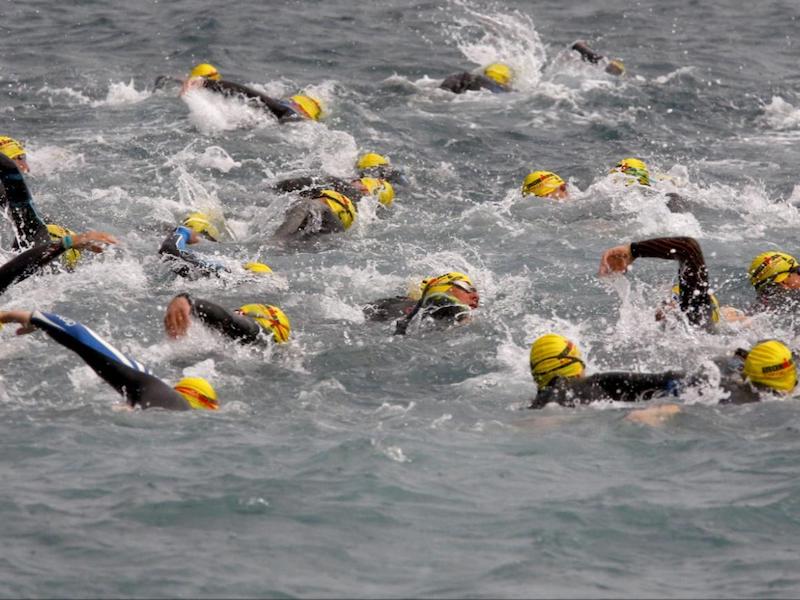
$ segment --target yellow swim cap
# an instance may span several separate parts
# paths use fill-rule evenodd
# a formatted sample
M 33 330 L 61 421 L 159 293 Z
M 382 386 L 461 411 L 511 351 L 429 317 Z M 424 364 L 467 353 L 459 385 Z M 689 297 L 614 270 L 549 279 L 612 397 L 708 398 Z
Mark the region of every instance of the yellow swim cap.
M 525 177 L 522 189 L 522 195 L 528 195 L 533 194 L 539 197 L 546 197 L 559 189 L 565 182 L 557 174 L 547 171 L 534 171 Z
M 357 212 L 355 206 L 349 198 L 342 194 L 333 190 L 327 189 L 321 191 L 319 195 L 328 205 L 340 221 L 346 231 L 352 225 L 356 218 Z
M 649 177 L 649 173 L 646 165 L 642 160 L 634 158 L 627 158 L 620 161 L 610 172 L 621 172 L 635 177 L 642 186 L 650 186 Z
M 432 295 L 441 294 L 446 294 L 454 287 L 458 287 L 463 290 L 470 293 L 475 292 L 476 290 L 472 281 L 466 274 L 459 272 L 449 272 L 439 276 L 426 278 L 421 281 L 418 286 L 418 290 L 410 295 L 414 299 L 420 299 L 423 295 L 427 297 Z
M 73 236 L 77 235 L 74 231 L 67 229 L 56 224 L 47 224 L 47 229 L 50 235 L 51 241 L 61 241 L 66 235 Z M 62 257 L 62 261 L 65 267 L 70 270 L 74 269 L 80 259 L 81 253 L 79 250 L 73 248 L 65 251 Z
M 744 364 L 743 373 L 749 380 L 755 384 L 781 391 L 791 391 L 796 386 L 797 380 L 796 366 L 792 352 L 787 346 L 776 340 L 767 340 L 756 344 L 749 352 Z
M 605 68 L 605 71 L 610 74 L 617 75 L 623 75 L 625 72 L 625 67 L 623 61 L 619 59 L 614 59 L 609 61 Z
M 202 63 L 195 66 L 191 71 L 189 77 L 201 77 L 215 81 L 220 80 L 221 76 L 216 67 L 207 63 Z
M 751 263 L 748 271 L 751 283 L 758 292 L 768 284 L 783 282 L 792 272 L 797 272 L 798 266 L 798 262 L 793 256 L 779 252 L 764 252 L 755 257 Z
M 198 234 L 205 235 L 213 241 L 218 241 L 220 236 L 219 231 L 215 225 L 211 221 L 208 215 L 204 213 L 197 212 L 191 214 L 183 221 L 183 225 L 190 228 Z
M 484 68 L 484 74 L 497 83 L 504 86 L 508 86 L 513 78 L 513 71 L 508 65 L 501 63 L 493 63 Z
M 10 137 L 4 136 L 0 136 L 0 153 L 2 153 L 12 160 L 25 155 L 25 151 L 20 142 Z
M 315 121 L 318 121 L 322 113 L 322 106 L 318 99 L 306 95 L 295 95 L 290 98 L 306 117 Z
M 288 341 L 291 330 L 290 324 L 288 319 L 281 309 L 273 305 L 255 304 L 248 304 L 239 308 L 238 312 L 250 316 L 266 331 L 272 332 L 275 343 L 284 343 Z
M 542 336 L 533 342 L 530 352 L 530 366 L 532 375 L 539 388 L 544 388 L 556 377 L 574 378 L 582 376 L 585 366 L 582 360 L 580 351 L 573 343 L 561 335 L 550 333 Z
M 219 406 L 216 393 L 214 389 L 206 379 L 198 377 L 187 377 L 180 380 L 173 388 L 183 396 L 193 409 L 212 410 L 217 410 Z
M 272 269 L 267 265 L 263 263 L 257 262 L 248 262 L 243 265 L 245 269 L 254 273 L 261 273 L 263 274 L 272 273 Z
M 366 187 L 370 194 L 377 197 L 380 203 L 387 207 L 392 204 L 394 197 L 394 193 L 393 186 L 386 180 L 375 178 L 365 177 L 360 179 L 361 183 Z
M 712 308 L 712 313 L 711 318 L 713 323 L 718 323 L 720 319 L 720 306 L 718 300 L 714 294 L 709 294 L 711 300 Z M 672 288 L 672 298 L 674 302 L 678 303 L 680 299 L 680 284 L 675 284 Z
M 357 169 L 362 170 L 368 169 L 380 166 L 387 166 L 390 164 L 388 158 L 376 153 L 366 153 L 359 158 L 357 162 Z

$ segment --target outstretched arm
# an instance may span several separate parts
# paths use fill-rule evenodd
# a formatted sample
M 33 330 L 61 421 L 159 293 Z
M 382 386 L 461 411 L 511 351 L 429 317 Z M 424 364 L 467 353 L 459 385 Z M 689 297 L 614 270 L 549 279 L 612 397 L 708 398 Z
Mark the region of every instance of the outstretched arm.
M 195 317 L 205 324 L 232 339 L 247 343 L 253 342 L 259 337 L 260 327 L 253 319 L 235 313 L 207 300 L 191 298 L 188 294 L 183 293 L 176 296 L 170 303 L 165 314 L 164 323 L 166 332 L 169 337 L 176 338 L 185 335 L 191 322 L 191 316 Z
M 192 231 L 183 225 L 175 229 L 164 241 L 159 250 L 159 255 L 170 257 L 177 262 L 173 269 L 175 273 L 183 277 L 188 277 L 194 274 L 207 277 L 217 275 L 221 272 L 229 272 L 228 268 L 221 264 L 200 258 L 195 252 L 186 249 L 186 244 L 197 238 L 192 236 Z
M 202 78 L 191 78 L 185 83 L 181 92 L 182 94 L 195 87 L 203 87 L 211 91 L 227 96 L 241 96 L 249 100 L 255 100 L 271 112 L 276 118 L 281 119 L 289 118 L 295 115 L 295 111 L 285 103 L 253 89 L 247 86 L 224 80 L 213 80 Z

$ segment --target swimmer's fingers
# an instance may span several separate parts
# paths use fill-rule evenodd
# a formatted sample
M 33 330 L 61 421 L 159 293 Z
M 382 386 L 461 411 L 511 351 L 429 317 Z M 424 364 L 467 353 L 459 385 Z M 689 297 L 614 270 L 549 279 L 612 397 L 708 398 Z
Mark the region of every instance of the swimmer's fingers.
M 202 77 L 193 77 L 185 80 L 182 85 L 179 95 L 182 96 L 190 91 L 198 88 L 203 87 L 204 82 Z
M 633 261 L 630 248 L 630 245 L 622 245 L 605 250 L 601 258 L 599 272 L 599 276 L 606 276 L 615 273 L 622 273 L 626 272 L 628 267 Z
M 12 310 L 10 311 L 0 311 L 0 323 L 18 323 L 27 327 L 30 323 L 30 319 L 32 314 L 30 311 Z
M 170 303 L 167 309 L 164 319 L 164 325 L 167 336 L 174 339 L 184 336 L 188 330 L 191 320 L 190 316 L 191 312 L 191 306 L 186 298 L 182 296 L 176 296 Z
M 110 234 L 104 232 L 94 231 L 90 231 L 85 233 L 74 236 L 73 241 L 73 248 L 80 249 L 87 249 L 95 253 L 101 253 L 104 249 L 101 244 L 117 244 L 118 242 L 116 238 Z
M 37 329 L 31 324 L 21 327 L 16 330 L 16 335 L 23 335 L 32 333 Z

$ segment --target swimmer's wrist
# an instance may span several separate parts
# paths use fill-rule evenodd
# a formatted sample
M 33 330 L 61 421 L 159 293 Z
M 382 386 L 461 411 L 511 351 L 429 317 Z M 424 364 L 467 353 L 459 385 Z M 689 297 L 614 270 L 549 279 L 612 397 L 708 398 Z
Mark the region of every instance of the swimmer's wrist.
M 70 235 L 65 235 L 62 239 L 62 245 L 65 250 L 68 250 L 73 248 L 74 242 L 73 237 Z

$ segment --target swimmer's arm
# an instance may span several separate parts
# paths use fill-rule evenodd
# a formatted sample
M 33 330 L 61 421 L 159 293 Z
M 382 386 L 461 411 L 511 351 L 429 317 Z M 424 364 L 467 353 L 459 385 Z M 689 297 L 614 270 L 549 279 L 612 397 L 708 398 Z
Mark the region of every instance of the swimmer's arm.
M 260 327 L 254 320 L 242 315 L 237 314 L 207 300 L 191 297 L 187 294 L 181 294 L 174 298 L 168 310 L 168 314 L 165 318 L 165 325 L 170 335 L 170 327 L 168 323 L 169 315 L 174 303 L 177 307 L 174 312 L 181 312 L 184 320 L 187 306 L 193 315 L 205 324 L 232 339 L 244 342 L 253 342 L 259 337 Z M 181 327 L 173 327 L 172 331 L 179 331 Z
M 192 238 L 187 227 L 179 227 L 166 238 L 159 249 L 159 254 L 173 257 L 181 260 L 193 267 L 192 273 L 206 276 L 217 275 L 222 271 L 229 272 L 229 269 L 223 265 L 199 258 L 194 252 L 185 249 L 185 243 L 192 243 Z M 179 268 L 174 271 L 181 276 L 188 276 L 191 274 L 188 269 L 181 269 Z
M 467 72 L 463 72 L 448 76 L 439 86 L 441 89 L 445 89 L 457 94 L 459 94 L 469 90 L 476 91 L 480 89 L 480 87 L 476 82 L 476 78 L 474 74 Z
M 580 53 L 582 60 L 587 61 L 593 64 L 597 64 L 601 59 L 602 61 L 603 56 L 594 51 L 583 41 L 578 41 L 570 48 Z
M 15 162 L 0 152 L 0 207 L 4 209 L 12 223 L 15 233 L 15 243 L 17 248 L 27 248 L 31 246 L 50 243 L 50 237 L 45 224 L 36 210 L 24 178 Z
M 584 378 L 582 382 L 595 390 L 579 400 L 582 404 L 588 403 L 602 399 L 604 396 L 616 401 L 629 402 L 634 402 L 651 399 L 657 393 L 674 393 L 679 387 L 686 374 L 679 371 L 669 371 L 661 373 L 613 372 L 600 373 Z
M 256 100 L 263 104 L 271 113 L 279 119 L 283 119 L 291 116 L 295 114 L 293 110 L 287 106 L 281 101 L 243 85 L 223 80 L 216 81 L 204 79 L 203 87 L 227 96 L 241 95 L 249 99 Z
M 315 185 L 318 180 L 313 177 L 298 177 L 296 178 L 288 179 L 277 182 L 274 187 L 277 191 L 284 192 L 295 192 Z

